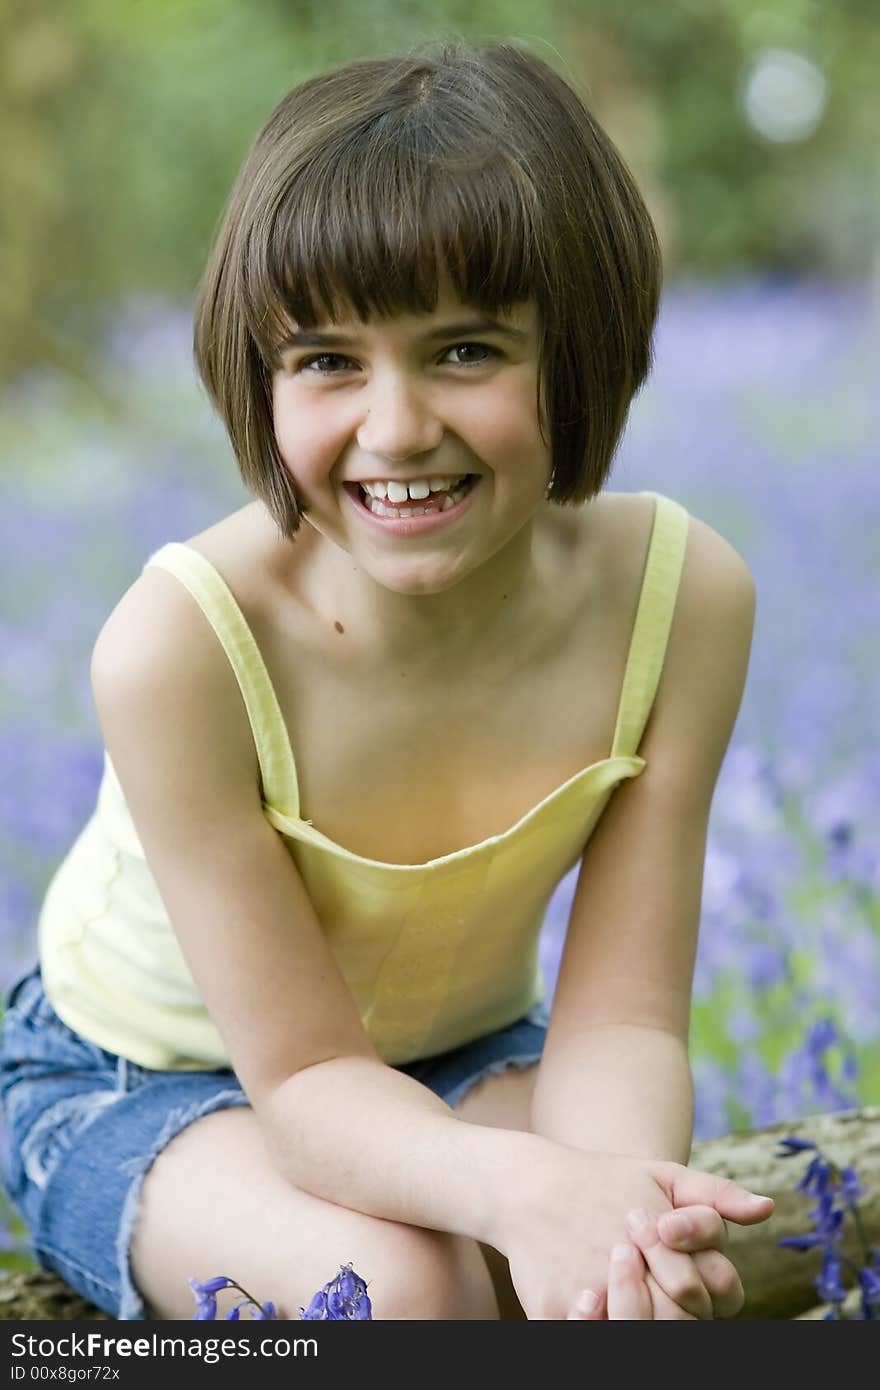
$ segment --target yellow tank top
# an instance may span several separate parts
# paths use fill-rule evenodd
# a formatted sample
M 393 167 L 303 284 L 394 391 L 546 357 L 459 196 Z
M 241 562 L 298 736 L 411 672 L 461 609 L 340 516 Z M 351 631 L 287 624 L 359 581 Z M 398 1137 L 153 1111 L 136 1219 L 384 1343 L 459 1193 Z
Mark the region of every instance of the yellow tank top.
M 392 1066 L 451 1049 L 516 1020 L 541 1000 L 545 990 L 538 957 L 539 934 L 552 892 L 580 856 L 617 783 L 640 774 L 646 763 L 636 752 L 651 709 L 665 654 L 686 543 L 688 516 L 679 503 L 654 493 L 655 515 L 610 755 L 576 773 L 501 834 L 419 865 L 375 861 L 346 850 L 301 815 L 295 762 L 281 712 L 258 646 L 231 592 L 211 562 L 185 543 L 169 542 L 146 561 L 174 573 L 198 602 L 227 653 L 244 697 L 259 760 L 264 816 L 286 841 L 375 1049 Z M 47 996 L 67 1026 L 114 1053 L 152 1069 L 208 1069 L 229 1065 L 229 1057 L 186 965 L 107 752 L 95 810 L 48 884 L 38 925 L 41 964 Z

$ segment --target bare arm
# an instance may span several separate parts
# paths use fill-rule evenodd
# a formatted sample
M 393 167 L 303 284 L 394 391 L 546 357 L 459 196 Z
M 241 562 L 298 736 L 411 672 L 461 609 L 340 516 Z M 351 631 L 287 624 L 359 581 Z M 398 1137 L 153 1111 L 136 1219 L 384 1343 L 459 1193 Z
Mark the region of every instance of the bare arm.
M 534 1136 L 467 1124 L 425 1086 L 384 1064 L 371 1044 L 290 853 L 262 813 L 255 748 L 238 685 L 220 645 L 198 606 L 171 575 L 149 568 L 117 606 L 98 638 L 92 658 L 92 686 L 101 729 L 143 848 L 189 967 L 282 1171 L 301 1189 L 367 1214 L 492 1241 L 501 1199 L 532 1150 L 547 1143 Z
M 743 560 L 721 536 L 693 517 L 665 667 L 640 751 L 648 763 L 642 775 L 617 790 L 586 849 L 573 902 L 546 1045 L 533 1098 L 533 1127 L 543 1135 L 580 1147 L 687 1162 L 692 1138 L 693 1094 L 687 1047 L 692 977 L 699 923 L 708 820 L 715 786 L 739 709 L 747 671 L 755 608 L 754 582 Z

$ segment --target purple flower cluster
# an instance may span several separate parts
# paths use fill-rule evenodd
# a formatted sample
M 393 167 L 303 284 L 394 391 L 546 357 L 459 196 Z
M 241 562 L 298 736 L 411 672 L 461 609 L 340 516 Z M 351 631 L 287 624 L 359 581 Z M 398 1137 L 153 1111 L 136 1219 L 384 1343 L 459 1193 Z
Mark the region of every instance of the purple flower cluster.
M 336 1275 L 314 1295 L 307 1309 L 300 1308 L 300 1318 L 308 1320 L 372 1320 L 372 1305 L 366 1291 L 366 1282 L 355 1272 L 350 1263 L 340 1267 Z M 191 1277 L 189 1283 L 196 1297 L 197 1307 L 193 1320 L 215 1320 L 217 1316 L 217 1292 L 227 1288 L 235 1288 L 243 1297 L 223 1316 L 227 1320 L 239 1320 L 241 1308 L 249 1308 L 250 1318 L 278 1320 L 279 1316 L 275 1305 L 270 1302 L 260 1303 L 234 1280 L 226 1276 L 218 1276 L 203 1282 Z
M 853 1277 L 860 1292 L 860 1311 L 852 1316 L 858 1320 L 880 1320 L 880 1246 L 869 1246 L 857 1204 L 864 1191 L 853 1167 L 839 1168 L 811 1141 L 790 1137 L 781 1141 L 777 1158 L 812 1150 L 813 1156 L 797 1189 L 816 1199 L 810 1210 L 814 1228 L 810 1233 L 781 1239 L 778 1245 L 802 1251 L 817 1248 L 821 1250 L 822 1264 L 815 1281 L 821 1300 L 831 1306 L 824 1320 L 844 1319 L 843 1305 L 848 1292 L 844 1284 L 844 1270 Z M 860 1269 L 841 1249 L 844 1219 L 847 1212 L 852 1216 L 865 1262 Z
M 340 1267 L 336 1276 L 314 1295 L 307 1309 L 300 1308 L 300 1318 L 310 1320 L 372 1320 L 372 1305 L 366 1291 L 366 1282 L 352 1269 L 351 1263 Z

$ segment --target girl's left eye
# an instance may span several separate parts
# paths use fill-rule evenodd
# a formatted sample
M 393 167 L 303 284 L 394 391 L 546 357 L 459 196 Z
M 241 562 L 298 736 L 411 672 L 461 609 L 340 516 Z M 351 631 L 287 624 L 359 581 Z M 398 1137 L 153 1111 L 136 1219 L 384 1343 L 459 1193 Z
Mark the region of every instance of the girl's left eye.
M 298 368 L 299 371 L 306 371 L 312 369 L 316 364 L 332 362 L 345 362 L 348 360 L 338 354 L 332 353 L 324 353 L 315 356 L 306 358 L 301 361 Z M 320 369 L 315 374 L 324 375 L 331 375 L 336 373 L 330 372 L 326 372 Z
M 477 366 L 482 365 L 491 358 L 498 355 L 497 350 L 487 344 L 481 343 L 464 342 L 456 344 L 449 348 L 447 352 L 459 352 L 463 349 L 470 350 L 476 349 L 480 352 L 485 352 L 488 356 L 475 362 L 464 362 L 455 365 L 470 366 Z

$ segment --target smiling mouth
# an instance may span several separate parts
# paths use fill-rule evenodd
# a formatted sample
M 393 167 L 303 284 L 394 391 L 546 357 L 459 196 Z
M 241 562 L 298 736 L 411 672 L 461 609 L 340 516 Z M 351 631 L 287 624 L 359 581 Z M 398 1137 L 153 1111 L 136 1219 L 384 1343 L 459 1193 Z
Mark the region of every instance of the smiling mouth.
M 387 498 L 374 498 L 359 484 L 345 484 L 346 488 L 365 510 L 369 511 L 373 516 L 394 520 L 446 512 L 454 510 L 472 489 L 477 480 L 477 475 L 467 474 L 453 491 L 436 492 L 423 499 L 409 498 L 400 503 L 389 502 Z

